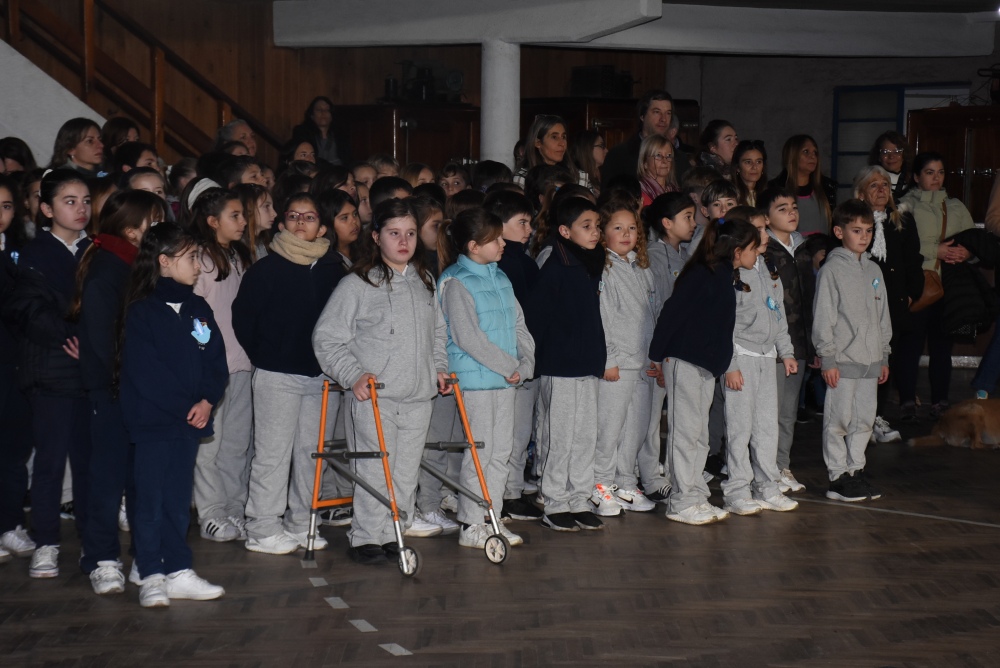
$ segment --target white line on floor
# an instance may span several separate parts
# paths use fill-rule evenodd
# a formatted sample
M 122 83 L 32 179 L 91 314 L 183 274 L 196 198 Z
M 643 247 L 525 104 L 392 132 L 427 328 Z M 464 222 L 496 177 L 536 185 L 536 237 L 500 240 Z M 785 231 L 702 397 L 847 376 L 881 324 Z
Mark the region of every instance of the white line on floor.
M 363 633 L 375 632 L 377 629 L 367 621 L 363 619 L 356 619 L 354 620 L 349 620 L 352 625 L 358 630 Z
M 1000 529 L 1000 524 L 997 524 L 975 521 L 918 513 L 881 508 L 869 505 L 853 504 L 829 500 L 811 499 L 805 499 L 799 498 L 798 501 L 862 510 L 929 519 Z
M 337 609 L 346 609 L 350 607 L 342 598 L 338 597 L 328 597 L 324 599 L 332 608 Z M 362 619 L 357 621 L 363 621 Z
M 316 587 L 326 586 L 328 583 L 325 578 L 317 577 L 310 577 L 309 580 L 312 585 Z

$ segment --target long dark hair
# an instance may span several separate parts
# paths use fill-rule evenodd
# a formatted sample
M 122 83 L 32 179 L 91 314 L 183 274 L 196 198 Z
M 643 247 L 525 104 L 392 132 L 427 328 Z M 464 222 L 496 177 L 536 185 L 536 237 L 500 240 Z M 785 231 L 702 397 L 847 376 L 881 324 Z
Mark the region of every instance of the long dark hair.
M 647 230 L 652 230 L 657 238 L 666 238 L 666 233 L 662 223 L 664 218 L 672 220 L 679 214 L 689 208 L 696 209 L 696 205 L 688 195 L 679 192 L 663 193 L 656 197 L 651 204 L 642 210 L 642 217 Z
M 260 203 L 265 197 L 270 197 L 270 193 L 265 187 L 255 184 L 239 184 L 231 190 L 239 197 L 244 209 L 244 217 L 247 222 L 244 238 L 245 242 L 248 247 L 252 263 L 257 260 L 257 249 L 258 243 L 262 243 L 266 249 L 274 235 L 277 219 L 273 222 L 271 227 L 265 230 L 261 230 L 261 222 L 258 218 L 257 210 Z
M 117 191 L 107 199 L 101 212 L 99 226 L 101 233 L 125 239 L 125 230 L 141 228 L 143 222 L 156 223 L 165 219 L 165 202 L 158 196 L 145 190 Z M 76 290 L 74 299 L 69 312 L 68 319 L 76 322 L 80 317 L 84 283 L 94 257 L 98 254 L 99 247 L 96 243 L 89 246 L 80 260 L 76 273 Z
M 568 126 L 561 116 L 541 114 L 536 116 L 525 137 L 524 157 L 520 167 L 527 170 L 539 165 L 546 164 L 534 142 L 543 140 L 546 134 L 556 125 L 561 125 L 568 133 Z M 570 146 L 567 141 L 567 149 L 562 160 L 559 164 L 575 175 L 577 170 L 571 154 Z
M 233 269 L 240 273 L 251 264 L 251 253 L 242 241 L 233 241 L 227 250 L 218 242 L 216 230 L 209 225 L 208 220 L 211 217 L 219 218 L 230 201 L 236 201 L 242 203 L 238 195 L 230 190 L 219 188 L 209 188 L 196 199 L 192 211 L 191 231 L 198 239 L 208 258 L 217 270 L 216 283 L 225 280 Z
M 817 159 L 819 155 L 819 145 L 811 136 L 804 134 L 791 136 L 785 143 L 782 152 L 782 162 L 787 175 L 785 187 L 794 192 L 798 192 L 798 160 L 801 152 L 807 143 L 812 143 L 817 150 Z M 816 199 L 827 221 L 832 219 L 832 208 L 822 183 L 822 169 L 818 159 L 816 169 L 809 178 L 809 184 L 812 189 L 812 194 Z
M 384 283 L 389 284 L 392 278 L 392 269 L 387 265 L 382 257 L 381 252 L 372 235 L 367 235 L 363 252 L 355 266 L 355 273 L 364 281 L 370 285 L 378 287 Z M 394 198 L 382 202 L 373 211 L 371 231 L 378 234 L 388 222 L 394 219 L 409 217 L 416 223 L 417 216 L 411 202 Z M 430 269 L 426 263 L 426 251 L 417 234 L 415 253 L 409 262 L 414 266 L 428 291 L 434 294 L 435 286 Z M 379 271 L 378 282 L 373 281 L 369 274 L 376 267 Z
M 760 233 L 751 223 L 741 219 L 713 219 L 706 225 L 704 234 L 699 244 L 678 277 L 678 282 L 685 278 L 693 266 L 702 265 L 713 271 L 722 263 L 732 263 L 736 249 L 751 247 L 757 247 L 760 243 Z M 746 289 L 739 277 L 738 267 L 733 269 L 734 285 L 742 289 Z
M 90 189 L 84 176 L 72 168 L 59 168 L 47 172 L 42 178 L 40 184 L 40 194 L 39 201 L 52 207 L 56 197 L 63 187 L 71 183 L 80 183 L 88 187 L 88 194 Z M 36 219 L 36 225 L 38 229 L 49 225 L 51 219 L 45 216 L 40 206 Z
M 763 166 L 760 177 L 754 187 L 754 194 L 755 202 L 767 187 L 768 180 L 767 175 L 767 153 L 763 142 L 759 140 L 741 140 L 734 151 L 731 166 L 732 181 L 736 188 L 738 195 L 737 201 L 743 204 L 749 204 L 750 190 L 739 174 L 740 162 L 745 154 L 755 149 L 761 154 L 763 161 Z
M 118 331 L 115 368 L 113 382 L 113 391 L 116 396 L 120 379 L 121 357 L 124 346 L 126 322 L 129 308 L 134 304 L 148 297 L 152 294 L 161 275 L 158 256 L 176 257 L 198 243 L 195 237 L 176 223 L 162 222 L 149 229 L 143 236 L 136 259 L 133 264 L 125 295 Z
M 9 226 L 4 232 L 8 249 L 19 250 L 28 240 L 25 228 L 25 200 L 20 185 L 20 176 L 24 173 L 19 173 L 17 178 L 9 175 L 0 174 L 0 189 L 7 189 L 11 196 L 14 210 L 13 217 Z
M 4 159 L 10 159 L 15 161 L 22 166 L 22 172 L 29 172 L 37 168 L 37 163 L 30 148 L 22 139 L 15 137 L 7 137 L 0 140 L 0 162 Z
M 502 236 L 503 224 L 499 217 L 481 208 L 472 208 L 461 212 L 454 220 L 446 220 L 438 231 L 437 248 L 440 266 L 442 270 L 456 262 L 460 254 L 468 255 L 470 241 L 482 245 L 489 243 Z
M 88 118 L 74 118 L 65 122 L 58 131 L 54 145 L 52 158 L 49 167 L 54 168 L 62 167 L 70 161 L 69 152 L 83 140 L 91 128 L 97 129 L 100 134 L 101 128 L 96 122 Z

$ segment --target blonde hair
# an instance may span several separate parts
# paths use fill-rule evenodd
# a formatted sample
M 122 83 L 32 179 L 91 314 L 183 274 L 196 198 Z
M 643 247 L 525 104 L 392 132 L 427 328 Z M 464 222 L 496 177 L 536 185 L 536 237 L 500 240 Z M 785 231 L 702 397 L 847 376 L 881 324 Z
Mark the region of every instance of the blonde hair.
M 647 269 L 650 265 L 647 248 L 647 234 L 641 217 L 633 199 L 625 196 L 614 195 L 599 208 L 599 225 L 602 232 L 602 239 L 606 248 L 606 242 L 603 238 L 605 228 L 609 223 L 614 214 L 623 211 L 630 213 L 635 219 L 637 227 L 637 241 L 634 249 L 636 253 L 636 264 L 641 268 Z M 610 255 L 606 266 L 611 267 Z M 607 253 L 612 252 L 607 249 Z
M 892 185 L 889 173 L 879 165 L 868 165 L 860 170 L 854 178 L 854 197 L 867 202 L 864 198 L 865 191 L 872 181 L 881 178 L 886 181 L 889 199 L 886 207 L 889 219 L 893 224 L 897 231 L 901 231 L 903 227 L 902 217 L 895 204 L 892 194 Z
M 653 134 L 643 139 L 640 147 L 637 168 L 637 175 L 640 180 L 645 179 L 656 181 L 656 175 L 648 170 L 647 165 L 648 160 L 658 151 L 660 151 L 665 147 L 669 147 L 671 155 L 675 155 L 674 149 L 669 140 L 660 135 Z M 676 179 L 676 170 L 675 165 L 671 162 L 671 168 L 669 173 L 666 178 L 666 190 L 678 190 L 678 185 Z

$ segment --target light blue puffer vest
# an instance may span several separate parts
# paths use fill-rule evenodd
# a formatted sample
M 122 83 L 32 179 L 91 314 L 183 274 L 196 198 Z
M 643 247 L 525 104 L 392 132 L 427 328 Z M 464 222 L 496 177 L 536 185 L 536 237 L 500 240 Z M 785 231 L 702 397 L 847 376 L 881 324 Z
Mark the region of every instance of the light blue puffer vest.
M 492 343 L 513 357 L 517 358 L 516 323 L 516 299 L 509 279 L 496 263 L 480 265 L 463 254 L 458 256 L 458 261 L 443 271 L 439 279 L 437 293 L 440 299 L 440 287 L 449 279 L 458 279 L 474 299 L 480 327 Z M 485 367 L 455 344 L 449 322 L 447 349 L 450 372 L 456 372 L 463 391 L 504 389 L 511 387 L 501 375 Z

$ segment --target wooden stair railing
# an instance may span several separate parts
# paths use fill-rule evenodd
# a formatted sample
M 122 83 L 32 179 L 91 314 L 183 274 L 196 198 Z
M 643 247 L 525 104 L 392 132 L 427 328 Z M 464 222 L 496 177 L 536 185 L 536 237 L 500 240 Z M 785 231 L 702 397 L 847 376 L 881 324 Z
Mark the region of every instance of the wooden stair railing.
M 109 99 L 138 123 L 148 128 L 154 144 L 161 155 L 167 145 L 182 155 L 197 155 L 211 150 L 215 140 L 214 135 L 199 128 L 166 101 L 164 82 L 168 65 L 216 102 L 216 122 L 220 127 L 234 118 L 246 120 L 258 138 L 278 152 L 283 144 L 281 137 L 232 98 L 202 75 L 191 65 L 139 24 L 104 0 L 81 0 L 83 22 L 82 34 L 50 10 L 30 0 L 6 0 L 6 40 L 26 57 L 23 41 L 28 38 L 80 78 L 82 100 L 89 104 L 92 93 L 97 92 Z M 150 49 L 150 85 L 141 81 L 116 62 L 114 58 L 96 46 L 96 24 L 95 13 L 98 9 Z

